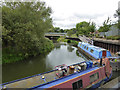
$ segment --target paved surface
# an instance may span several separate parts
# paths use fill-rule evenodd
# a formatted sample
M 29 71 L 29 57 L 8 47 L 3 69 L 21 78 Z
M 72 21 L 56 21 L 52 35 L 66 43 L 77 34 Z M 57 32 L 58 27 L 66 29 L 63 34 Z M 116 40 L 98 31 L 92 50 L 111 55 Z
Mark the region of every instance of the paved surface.
M 94 38 L 95 41 L 98 41 L 108 43 L 113 44 L 120 45 L 120 40 L 109 40 L 101 38 Z
M 112 89 L 113 90 L 114 87 L 114 90 L 118 89 L 119 87 L 119 90 L 120 90 L 120 76 L 116 78 L 111 81 L 100 87 L 98 88 L 110 88 L 107 90 L 111 90 Z
M 79 39 L 83 42 L 88 43 L 87 38 L 84 36 L 79 36 Z
M 93 45 L 93 40 L 92 40 L 89 38 L 83 35 L 84 36 L 79 36 L 79 39 L 83 42 L 88 43 Z

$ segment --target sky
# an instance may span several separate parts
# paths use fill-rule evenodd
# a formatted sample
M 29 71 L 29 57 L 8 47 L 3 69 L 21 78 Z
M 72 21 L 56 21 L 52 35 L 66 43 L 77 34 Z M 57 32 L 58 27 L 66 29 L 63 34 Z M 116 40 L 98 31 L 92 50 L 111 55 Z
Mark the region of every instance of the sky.
M 40 0 L 46 2 L 46 5 L 52 8 L 52 12 L 51 16 L 53 20 L 53 26 L 56 27 L 60 27 L 62 29 L 68 29 L 75 28 L 77 23 L 84 21 L 90 22 L 88 21 L 95 22 L 96 24 L 96 26 L 97 28 L 101 26 L 106 19 L 107 21 L 107 19 L 109 16 L 112 21 L 113 24 L 114 22 L 118 19 L 113 16 L 115 13 L 115 12 L 118 8 L 118 1 L 120 1 L 120 0 Z

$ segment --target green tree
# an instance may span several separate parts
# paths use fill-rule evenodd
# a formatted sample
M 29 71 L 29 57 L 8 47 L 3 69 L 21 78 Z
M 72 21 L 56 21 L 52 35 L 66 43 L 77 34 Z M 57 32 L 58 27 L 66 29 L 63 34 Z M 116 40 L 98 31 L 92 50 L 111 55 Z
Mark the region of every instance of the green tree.
M 120 9 L 116 10 L 116 13 L 114 14 L 115 18 L 118 17 L 117 26 L 119 29 L 120 31 Z
M 60 29 L 60 33 L 64 33 L 64 30 L 62 29 Z
M 111 25 L 111 21 L 109 17 L 108 18 L 108 19 L 103 22 L 103 26 L 100 27 L 98 31 L 101 32 L 106 32 L 110 30 Z
M 54 32 L 59 33 L 60 32 L 60 28 L 58 27 L 54 27 Z
M 8 55 L 12 54 L 16 54 L 16 56 L 22 55 L 24 57 L 32 56 L 36 56 L 37 54 L 45 52 L 51 48 L 52 48 L 53 45 L 52 44 L 48 39 L 45 39 L 44 35 L 49 29 L 52 25 L 52 20 L 50 17 L 51 12 L 51 8 L 50 7 L 46 7 L 45 2 L 7 2 L 3 4 L 2 9 L 2 29 L 3 27 L 2 37 L 3 51 L 4 49 L 3 58 L 7 52 Z M 9 52 L 5 51 L 5 49 L 9 49 L 10 50 Z M 7 59 L 2 58 L 5 60 Z M 13 51 L 13 52 L 11 51 L 12 49 Z
M 73 33 L 72 29 L 71 31 L 70 29 L 67 33 L 68 36 L 70 37 Z
M 90 32 L 94 32 L 95 30 L 95 23 L 92 22 L 92 23 L 84 21 L 83 22 L 77 23 L 76 26 L 76 32 L 77 30 L 76 34 L 77 36 L 80 35 L 87 35 L 85 36 L 89 35 Z

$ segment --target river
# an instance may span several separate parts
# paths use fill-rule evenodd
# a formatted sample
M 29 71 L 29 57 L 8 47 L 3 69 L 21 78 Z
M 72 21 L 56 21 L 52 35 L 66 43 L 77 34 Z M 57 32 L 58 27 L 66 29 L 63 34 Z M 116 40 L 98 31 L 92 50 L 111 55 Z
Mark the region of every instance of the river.
M 42 54 L 38 56 L 33 58 L 29 58 L 28 60 L 25 60 L 10 64 L 3 65 L 2 68 L 2 79 L 3 83 L 14 80 L 22 78 L 33 75 L 45 72 L 51 70 L 55 68 L 55 66 L 62 64 L 70 65 L 76 63 L 84 61 L 85 59 L 81 58 L 83 57 L 77 56 L 79 55 L 75 52 L 77 52 L 77 48 L 67 44 L 63 44 L 57 43 L 56 42 L 55 47 L 51 52 L 44 54 Z

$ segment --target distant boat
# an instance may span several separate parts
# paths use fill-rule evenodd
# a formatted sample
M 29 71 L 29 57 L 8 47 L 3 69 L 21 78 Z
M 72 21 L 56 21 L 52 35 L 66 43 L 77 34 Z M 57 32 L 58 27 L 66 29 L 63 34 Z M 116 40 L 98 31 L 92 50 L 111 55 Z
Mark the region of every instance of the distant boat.
M 87 43 L 81 42 L 79 42 L 78 45 L 78 50 L 82 51 L 82 53 L 83 53 L 89 57 L 91 59 L 98 59 L 102 58 L 111 57 L 111 55 L 110 51 L 103 48 L 98 47 Z
M 10 82 L 4 83 L 1 85 L 3 89 L 18 88 L 20 89 L 21 88 L 23 89 L 24 88 L 36 90 L 47 89 L 51 89 L 51 88 L 55 90 L 61 90 L 66 88 L 76 90 L 86 88 L 96 88 L 98 87 L 109 80 L 111 78 L 112 74 L 112 68 L 108 59 L 107 58 L 96 61 L 92 62 L 93 61 L 85 61 L 80 63 L 69 65 L 71 66 L 66 66 L 65 64 L 56 66 L 54 70 L 47 72 L 31 76 L 16 80 Z

